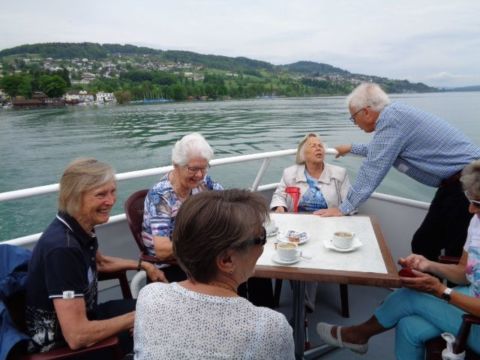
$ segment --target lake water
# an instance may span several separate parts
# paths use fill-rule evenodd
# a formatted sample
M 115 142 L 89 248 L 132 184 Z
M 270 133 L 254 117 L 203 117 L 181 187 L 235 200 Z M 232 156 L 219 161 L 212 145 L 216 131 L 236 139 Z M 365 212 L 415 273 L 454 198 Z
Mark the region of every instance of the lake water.
M 101 107 L 71 107 L 59 109 L 29 110 L 0 110 L 0 192 L 57 183 L 65 167 L 72 159 L 82 156 L 94 157 L 112 164 L 118 172 L 123 172 L 169 165 L 172 145 L 181 137 L 191 132 L 202 132 L 214 149 L 216 158 L 259 152 L 293 148 L 307 132 L 318 132 L 328 145 L 355 142 L 368 142 L 371 136 L 364 133 L 349 122 L 344 97 L 323 97 L 319 98 L 291 98 L 214 102 L 197 102 Z M 477 121 L 480 110 L 480 92 L 465 93 L 449 93 L 394 95 L 391 99 L 402 101 L 439 115 L 462 130 L 476 143 L 480 143 L 480 126 Z M 0 202 L 0 241 L 43 231 L 56 213 L 56 193 L 13 201 Z M 392 169 L 377 191 L 429 202 L 435 190 L 419 184 Z M 249 187 L 261 162 L 250 162 L 234 166 L 211 169 L 210 174 L 226 187 Z M 150 186 L 156 182 L 156 177 L 120 182 L 118 188 L 119 198 L 112 214 L 121 213 L 124 200 L 134 190 Z M 282 169 L 295 161 L 291 157 L 272 161 L 263 183 L 279 181 Z M 347 168 L 353 180 L 362 159 L 351 157 L 327 160 Z

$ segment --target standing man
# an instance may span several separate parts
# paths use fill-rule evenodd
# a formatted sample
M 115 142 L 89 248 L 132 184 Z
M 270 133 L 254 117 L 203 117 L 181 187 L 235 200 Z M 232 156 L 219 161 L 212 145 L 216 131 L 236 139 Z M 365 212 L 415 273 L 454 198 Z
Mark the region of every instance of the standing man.
M 354 183 L 351 187 L 347 197 L 339 207 L 322 210 L 320 216 L 335 216 L 348 215 L 370 197 L 392 166 L 408 176 L 428 186 L 438 187 L 424 221 L 414 235 L 412 241 L 412 252 L 423 255 L 431 260 L 436 260 L 444 247 L 447 255 L 460 256 L 466 236 L 468 226 L 471 216 L 468 212 L 468 203 L 459 180 L 461 172 L 466 165 L 480 157 L 480 148 L 457 129 L 438 117 L 407 105 L 396 102 L 391 103 L 389 97 L 376 83 L 363 83 L 353 90 L 347 99 L 348 108 L 351 115 L 350 120 L 366 133 L 376 132 L 370 144 L 350 144 L 337 146 L 338 157 L 350 153 L 366 157 L 360 168 Z

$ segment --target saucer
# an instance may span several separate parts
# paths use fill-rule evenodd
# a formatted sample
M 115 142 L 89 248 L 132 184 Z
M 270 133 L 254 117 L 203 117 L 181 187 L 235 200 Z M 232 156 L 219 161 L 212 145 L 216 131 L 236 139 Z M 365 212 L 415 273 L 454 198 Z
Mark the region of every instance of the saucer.
M 292 230 L 288 230 L 286 234 L 280 233 L 282 234 L 278 234 L 277 239 L 278 241 L 286 243 L 293 243 L 288 240 L 288 237 L 291 232 L 293 232 Z M 305 243 L 309 240 L 309 237 L 307 233 L 305 232 L 299 232 L 301 233 L 295 232 L 300 235 L 300 240 L 297 244 L 296 242 L 297 245 L 301 245 Z
M 339 252 L 349 252 L 353 251 L 362 246 L 362 244 L 360 240 L 359 240 L 357 236 L 356 235 L 353 239 L 352 246 L 348 248 L 340 248 L 336 247 L 333 243 L 333 239 L 327 240 L 324 241 L 324 246 L 328 249 L 330 249 Z
M 283 265 L 291 265 L 297 263 L 299 260 L 300 262 L 301 257 L 299 256 L 295 259 L 288 261 L 282 260 L 277 256 L 279 255 L 275 253 L 272 257 L 272 261 L 278 264 Z

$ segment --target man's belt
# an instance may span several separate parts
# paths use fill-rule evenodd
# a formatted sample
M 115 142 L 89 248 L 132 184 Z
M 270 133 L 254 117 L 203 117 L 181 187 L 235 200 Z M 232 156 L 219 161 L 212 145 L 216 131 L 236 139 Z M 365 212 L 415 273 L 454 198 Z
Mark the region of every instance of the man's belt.
M 462 169 L 448 178 L 445 179 L 441 181 L 440 186 L 441 187 L 445 187 L 459 182 L 461 177 L 462 171 L 464 169 Z

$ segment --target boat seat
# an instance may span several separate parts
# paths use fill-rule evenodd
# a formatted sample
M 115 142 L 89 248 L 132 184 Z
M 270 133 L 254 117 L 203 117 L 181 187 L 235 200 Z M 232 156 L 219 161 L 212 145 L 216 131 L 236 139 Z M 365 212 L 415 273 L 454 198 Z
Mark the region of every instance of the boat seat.
M 143 242 L 142 235 L 142 229 L 144 210 L 144 206 L 145 198 L 149 190 L 147 189 L 143 189 L 135 192 L 128 197 L 124 204 L 124 209 L 130 230 L 140 251 L 139 260 L 159 264 L 163 263 L 176 264 L 176 260 L 165 261 L 149 254 L 146 247 Z

